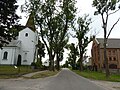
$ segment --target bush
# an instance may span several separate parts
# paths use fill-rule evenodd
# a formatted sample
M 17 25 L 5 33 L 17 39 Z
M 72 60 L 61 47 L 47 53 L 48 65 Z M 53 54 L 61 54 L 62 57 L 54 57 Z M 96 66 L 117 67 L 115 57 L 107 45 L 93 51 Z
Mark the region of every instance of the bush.
M 33 62 L 32 61 L 31 66 L 36 66 L 36 64 L 37 63 Z
M 44 68 L 43 67 L 41 63 L 39 62 L 37 62 L 35 63 L 37 68 L 40 69 Z

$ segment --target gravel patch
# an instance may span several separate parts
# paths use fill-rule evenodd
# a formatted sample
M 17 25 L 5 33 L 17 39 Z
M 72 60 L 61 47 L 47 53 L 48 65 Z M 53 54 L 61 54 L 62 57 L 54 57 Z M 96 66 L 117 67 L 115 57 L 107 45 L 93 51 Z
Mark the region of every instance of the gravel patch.
M 120 82 L 114 82 L 104 81 L 92 80 L 92 82 L 96 84 L 101 86 L 110 90 L 120 90 Z

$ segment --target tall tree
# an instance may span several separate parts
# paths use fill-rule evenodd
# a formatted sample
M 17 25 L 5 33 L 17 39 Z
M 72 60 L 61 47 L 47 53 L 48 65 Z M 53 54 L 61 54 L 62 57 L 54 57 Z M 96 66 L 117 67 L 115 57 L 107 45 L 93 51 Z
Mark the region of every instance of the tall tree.
M 77 45 L 76 47 L 74 43 L 70 43 L 72 44 L 68 44 L 67 48 L 68 46 L 68 50 L 70 50 L 69 56 L 68 59 L 69 64 L 71 65 L 73 70 L 76 69 L 76 61 L 79 54 L 78 49 Z
M 78 41 L 79 53 L 79 58 L 80 70 L 83 70 L 83 56 L 86 51 L 86 48 L 90 42 L 91 42 L 92 38 L 87 38 L 89 37 L 85 35 L 90 31 L 89 25 L 91 24 L 91 19 L 88 19 L 88 15 L 85 15 L 83 18 L 81 17 L 78 18 L 77 22 L 77 26 L 72 28 L 74 29 L 72 30 L 74 30 L 76 34 L 75 37 L 76 37 Z
M 40 63 L 42 61 L 42 57 L 45 57 L 45 45 L 39 40 L 38 39 L 38 44 L 37 45 L 38 51 L 37 60 L 38 60 L 38 56 L 39 56 Z M 39 61 L 38 61 L 38 62 L 39 62 Z
M 57 70 L 60 70 L 60 61 L 62 61 L 63 58 L 64 48 L 67 44 L 69 39 L 67 31 L 66 32 L 63 32 L 63 27 L 64 25 L 63 25 L 64 23 L 62 23 L 61 18 L 59 18 L 57 19 L 58 22 L 61 22 L 56 25 L 58 26 L 58 29 L 56 30 L 56 32 L 55 32 L 56 34 L 54 35 L 53 44 L 55 44 L 53 45 L 53 50 L 54 50 L 56 57 L 56 68 Z M 65 35 L 63 36 L 63 34 Z M 64 37 L 64 38 L 63 38 Z
M 117 4 L 118 2 L 119 4 L 120 0 L 94 0 L 93 2 L 93 6 L 97 9 L 96 10 L 94 14 L 96 15 L 100 15 L 102 20 L 102 27 L 104 31 L 104 59 L 105 63 L 106 77 L 108 78 L 110 74 L 109 69 L 108 61 L 106 52 L 106 48 L 107 40 L 111 32 L 114 28 L 117 23 L 119 22 L 120 18 L 118 18 L 118 19 L 112 26 L 108 31 L 108 21 L 110 16 L 114 14 L 118 11 L 120 10 L 120 5 L 117 9 Z M 109 31 L 108 33 L 106 32 Z
M 12 39 L 14 34 L 13 35 L 14 31 L 13 33 L 14 30 L 16 31 L 16 29 L 12 30 L 14 29 L 12 28 L 15 28 L 16 25 L 19 17 L 18 16 L 16 13 L 16 8 L 17 10 L 18 5 L 14 4 L 18 1 L 14 0 L 1 0 L 0 3 L 0 49 L 4 44 L 8 44 L 11 39 Z
M 64 41 L 64 39 L 66 36 L 66 34 L 69 29 L 70 25 L 73 20 L 74 19 L 76 10 L 75 5 L 75 0 L 30 0 L 30 2 L 28 6 L 32 7 L 31 8 L 29 11 L 33 10 L 32 11 L 34 12 L 35 18 L 37 24 L 40 29 L 40 35 L 46 47 L 48 52 L 49 58 L 50 63 L 49 63 L 51 71 L 52 70 L 54 70 L 54 62 L 55 52 L 54 47 L 55 42 L 54 41 L 56 34 L 59 35 L 60 35 L 60 36 L 59 40 L 57 37 L 57 39 L 59 43 L 60 44 L 55 44 L 58 45 L 62 45 Z M 56 52 L 61 52 L 63 47 Z M 62 34 L 57 34 L 57 33 L 61 33 Z
M 56 69 L 59 70 L 60 70 L 60 62 L 63 60 L 64 48 L 67 44 L 68 42 L 68 37 L 67 37 L 63 40 L 61 41 L 63 42 L 59 42 L 62 40 L 60 40 L 61 36 L 62 35 L 58 36 L 58 37 L 55 41 L 54 46 L 54 50 L 56 57 Z

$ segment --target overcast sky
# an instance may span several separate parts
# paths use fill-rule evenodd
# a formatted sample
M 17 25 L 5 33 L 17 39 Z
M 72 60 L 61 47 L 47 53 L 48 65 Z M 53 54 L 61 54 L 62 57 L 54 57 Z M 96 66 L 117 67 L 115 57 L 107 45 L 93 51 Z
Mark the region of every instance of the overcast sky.
M 90 33 L 93 34 L 96 32 L 97 33 L 97 37 L 101 37 L 102 39 L 103 35 L 103 31 L 101 27 L 102 26 L 101 21 L 101 20 L 100 16 L 94 16 L 94 13 L 95 9 L 96 8 L 92 7 L 92 1 L 94 0 L 77 0 L 77 4 L 76 5 L 78 8 L 78 14 L 79 16 L 83 16 L 85 14 L 89 14 L 92 19 L 93 23 L 91 25 L 92 29 Z M 120 25 L 120 21 L 115 27 L 110 36 L 112 38 L 120 38 L 120 34 L 117 32 L 120 32 L 119 25 Z M 117 19 L 120 15 L 120 12 L 116 13 L 116 14 L 111 16 L 109 19 L 109 29 L 111 25 L 112 27 L 112 25 Z M 25 17 L 22 18 L 24 19 L 20 20 L 20 23 L 23 25 L 25 25 L 25 24 L 27 20 L 27 18 Z M 25 0 L 18 0 L 19 5 L 20 5 L 24 4 Z M 25 15 L 24 14 L 20 12 L 20 6 L 17 12 L 18 14 L 23 16 Z
M 91 25 L 92 28 L 90 32 L 88 33 L 92 35 L 93 34 L 97 34 L 96 37 L 99 38 L 103 38 L 104 33 L 103 32 L 102 27 L 101 29 L 102 24 L 101 21 L 101 17 L 99 16 L 94 16 L 94 13 L 95 9 L 96 8 L 92 7 L 92 4 L 93 0 L 77 0 L 77 2 L 76 6 L 78 7 L 78 11 L 76 12 L 78 12 L 78 16 L 83 16 L 84 14 L 88 14 L 90 15 L 90 19 L 91 17 L 93 22 Z M 111 34 L 110 33 L 110 38 L 120 38 L 120 31 L 119 27 L 120 25 L 120 21 L 115 27 Z M 120 12 L 117 13 L 113 15 L 109 18 L 108 29 L 114 24 L 118 17 L 120 17 Z M 26 21 L 27 21 L 26 17 L 23 17 L 23 19 L 19 22 L 23 25 L 25 25 Z M 91 52 L 91 44 L 90 44 L 87 49 L 88 49 L 87 55 L 91 55 L 90 50 Z M 18 0 L 19 5 L 25 4 L 24 3 L 25 0 Z M 20 15 L 23 15 L 24 16 L 24 14 L 21 14 L 20 9 L 19 7 L 19 10 L 16 12 Z M 71 42 L 77 42 L 73 39 L 70 39 Z

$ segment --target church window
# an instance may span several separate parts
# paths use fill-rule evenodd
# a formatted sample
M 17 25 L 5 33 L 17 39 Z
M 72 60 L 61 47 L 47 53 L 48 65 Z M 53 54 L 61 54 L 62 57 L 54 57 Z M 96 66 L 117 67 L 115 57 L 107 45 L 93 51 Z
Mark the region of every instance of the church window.
M 27 62 L 27 60 L 23 60 L 23 62 Z
M 9 53 L 5 51 L 3 57 L 3 59 L 7 59 L 8 54 Z
M 28 37 L 28 33 L 25 33 L 25 36 Z

